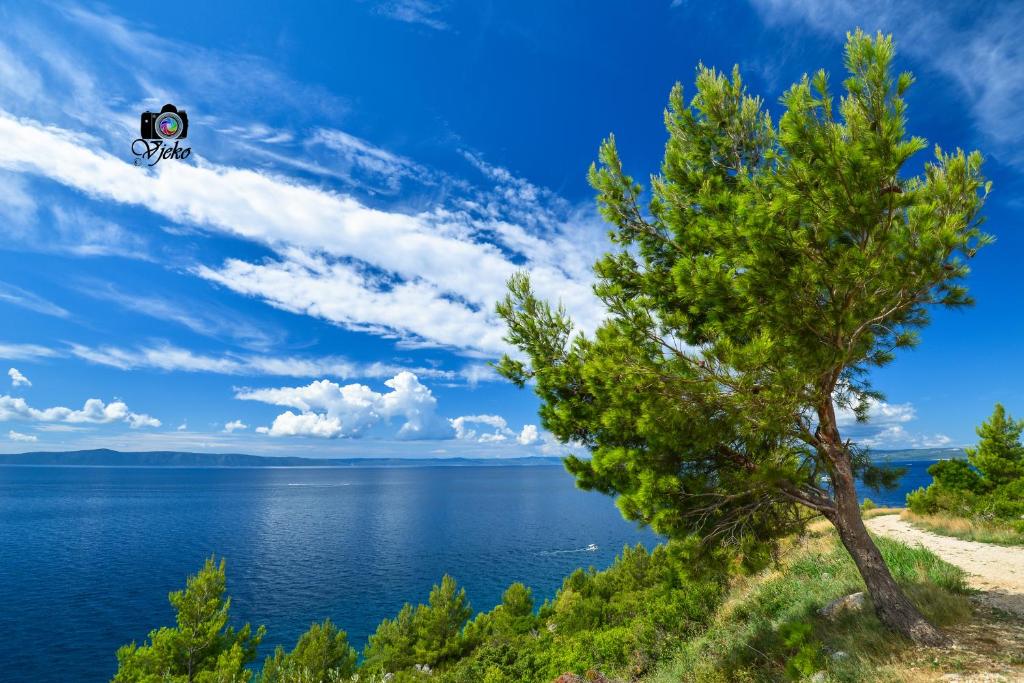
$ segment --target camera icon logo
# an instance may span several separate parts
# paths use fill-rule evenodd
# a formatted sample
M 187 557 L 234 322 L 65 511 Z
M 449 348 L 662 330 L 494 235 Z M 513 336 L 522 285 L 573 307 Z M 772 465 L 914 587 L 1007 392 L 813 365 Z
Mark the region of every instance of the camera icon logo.
M 159 112 L 152 112 L 146 111 L 141 114 L 141 138 L 145 140 L 175 140 L 187 138 L 188 130 L 188 117 L 186 111 L 177 109 L 173 104 L 168 103 L 163 106 Z

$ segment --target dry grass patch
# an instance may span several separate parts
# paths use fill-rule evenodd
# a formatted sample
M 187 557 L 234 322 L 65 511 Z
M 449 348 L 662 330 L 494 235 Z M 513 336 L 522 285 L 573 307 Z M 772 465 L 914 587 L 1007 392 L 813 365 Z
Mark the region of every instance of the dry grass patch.
M 901 510 L 901 518 L 922 529 L 935 533 L 967 540 L 1002 545 L 1024 545 L 1024 534 L 1007 524 L 991 521 L 948 516 L 943 514 L 923 515 L 915 513 L 909 510 Z

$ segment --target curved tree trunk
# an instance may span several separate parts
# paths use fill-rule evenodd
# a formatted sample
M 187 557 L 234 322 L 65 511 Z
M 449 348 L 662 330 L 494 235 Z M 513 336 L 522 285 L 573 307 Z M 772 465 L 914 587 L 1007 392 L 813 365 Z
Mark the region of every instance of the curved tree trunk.
M 844 455 L 833 461 L 837 470 L 832 482 L 835 500 L 835 510 L 828 516 L 837 530 L 841 541 L 852 557 L 865 583 L 878 617 L 884 625 L 922 645 L 941 646 L 948 643 L 947 638 L 935 627 L 927 621 L 896 582 L 864 524 L 857 501 L 854 479 L 848 456 Z

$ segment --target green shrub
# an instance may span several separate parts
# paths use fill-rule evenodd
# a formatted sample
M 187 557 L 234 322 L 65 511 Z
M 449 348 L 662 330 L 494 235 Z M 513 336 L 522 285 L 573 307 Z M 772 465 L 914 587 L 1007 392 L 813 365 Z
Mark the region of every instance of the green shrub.
M 980 437 L 978 447 L 967 450 L 968 460 L 947 460 L 936 463 L 927 469 L 934 481 L 926 488 L 920 488 L 908 494 L 906 501 L 909 509 L 919 515 L 944 515 L 990 522 L 1001 522 L 1014 528 L 1024 519 L 1024 446 L 1021 442 L 1024 421 L 1015 420 L 1005 413 L 1003 406 L 997 404 L 991 417 L 976 429 Z

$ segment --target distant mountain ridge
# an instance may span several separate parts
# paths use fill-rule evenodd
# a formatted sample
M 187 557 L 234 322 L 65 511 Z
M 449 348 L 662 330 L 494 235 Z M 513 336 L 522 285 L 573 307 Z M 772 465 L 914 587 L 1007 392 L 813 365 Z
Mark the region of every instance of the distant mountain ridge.
M 179 452 L 175 451 L 151 451 L 127 452 L 108 449 L 0 454 L 0 465 L 94 466 L 159 467 L 409 467 L 442 466 L 452 467 L 469 466 L 561 466 L 561 458 L 544 456 L 505 458 L 471 458 L 463 457 L 441 458 L 312 458 L 297 456 L 260 456 L 248 454 Z M 877 462 L 927 461 L 944 459 L 965 458 L 966 454 L 962 448 L 932 448 L 928 449 L 871 450 L 871 458 Z
M 895 462 L 920 461 L 928 461 L 948 459 L 966 459 L 967 455 L 963 448 L 957 447 L 945 447 L 941 448 L 906 449 L 892 450 L 874 450 L 870 451 L 871 459 L 877 462 L 891 461 Z
M 108 449 L 53 452 L 30 452 L 10 455 L 0 454 L 0 465 L 17 465 L 139 467 L 413 467 L 436 466 L 456 467 L 463 466 L 561 466 L 561 459 L 556 457 L 478 458 L 453 457 L 449 458 L 311 458 L 296 456 L 260 456 L 248 454 L 205 453 L 162 451 L 125 452 Z

